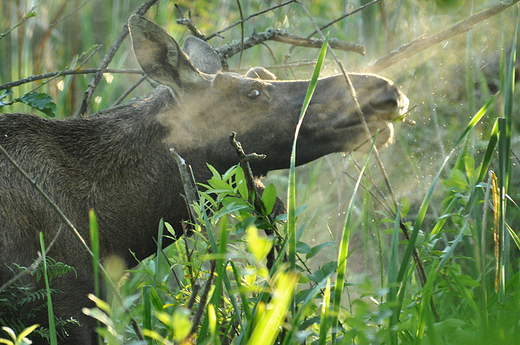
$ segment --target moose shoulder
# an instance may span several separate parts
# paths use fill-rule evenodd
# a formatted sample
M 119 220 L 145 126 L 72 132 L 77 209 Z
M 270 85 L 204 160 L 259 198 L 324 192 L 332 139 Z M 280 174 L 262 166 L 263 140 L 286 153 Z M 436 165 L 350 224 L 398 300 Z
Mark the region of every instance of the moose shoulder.
M 267 70 L 255 68 L 245 76 L 222 72 L 219 58 L 208 44 L 191 37 L 185 43 L 186 54 L 163 29 L 136 14 L 129 21 L 134 50 L 139 63 L 148 76 L 163 85 L 141 101 L 87 118 L 76 118 L 63 121 L 49 120 L 26 114 L 4 114 L 0 116 L 0 144 L 9 154 L 44 190 L 85 238 L 89 238 L 88 211 L 94 209 L 98 218 L 102 258 L 116 254 L 130 267 L 136 264 L 131 252 L 141 259 L 154 253 L 156 249 L 154 238 L 160 218 L 172 224 L 178 236 L 182 235 L 181 221 L 188 219 L 187 209 L 181 196 L 182 184 L 170 148 L 174 148 L 191 165 L 197 180 L 202 181 L 210 177 L 206 162 L 222 172 L 237 163 L 236 154 L 228 142 L 229 135 L 233 130 L 246 151 L 266 154 L 267 158 L 252 165 L 255 175 L 262 175 L 273 169 L 288 168 L 295 128 L 309 81 L 276 81 Z M 60 219 L 45 201 L 10 163 L 0 154 L 0 286 L 14 276 L 10 268 L 15 264 L 27 267 L 37 258 L 40 249 L 39 235 L 42 231 L 46 243 L 50 243 L 62 226 Z M 369 145 L 348 91 L 344 75 L 320 79 L 301 129 L 297 149 L 297 164 L 303 164 L 330 153 L 366 149 Z M 93 320 L 81 314 L 81 308 L 89 304 L 87 294 L 93 292 L 92 262 L 77 239 L 68 229 L 64 229 L 47 255 L 75 267 L 78 275 L 67 275 L 53 281 L 54 288 L 63 292 L 54 302 L 55 315 L 63 319 L 75 318 L 82 326 L 71 326 L 62 344 L 88 344 L 96 342 Z M 373 136 L 378 132 L 377 145 L 383 146 L 392 136 L 392 122 L 406 110 L 408 99 L 388 80 L 375 75 L 353 74 L 349 76 L 354 84 L 363 113 Z M 46 311 L 42 311 L 33 321 L 47 326 Z

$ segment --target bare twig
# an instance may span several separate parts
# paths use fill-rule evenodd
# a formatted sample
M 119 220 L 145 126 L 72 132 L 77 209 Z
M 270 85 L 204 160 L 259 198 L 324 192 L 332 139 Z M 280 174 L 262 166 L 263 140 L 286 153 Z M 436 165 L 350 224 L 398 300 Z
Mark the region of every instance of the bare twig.
M 197 222 L 197 215 L 193 206 L 199 199 L 197 190 L 194 182 L 188 170 L 188 167 L 185 161 L 177 152 L 174 148 L 170 148 L 170 152 L 174 158 L 177 164 L 181 178 L 185 193 L 186 202 L 188 206 L 190 214 L 194 222 Z M 204 229 L 203 223 L 199 225 Z
M 138 86 L 147 78 L 147 77 L 146 73 L 145 75 L 141 76 L 139 80 L 136 82 L 119 97 L 113 105 L 114 106 L 118 105 Z
M 74 69 L 78 70 L 80 69 L 101 49 L 102 45 L 98 45 L 89 55 L 89 56 L 86 57 L 77 68 Z
M 208 297 L 209 293 L 211 289 L 211 285 L 213 280 L 214 274 L 216 267 L 216 261 L 212 259 L 211 264 L 211 270 L 210 275 L 205 285 L 204 290 L 201 296 L 198 309 L 197 309 L 190 332 L 187 338 L 191 338 L 195 334 L 197 330 L 205 310 Z
M 87 3 L 91 1 L 92 0 L 87 0 L 82 4 L 75 10 L 69 14 L 59 20 L 56 21 L 50 25 L 48 29 L 49 29 L 60 23 L 76 13 L 84 7 Z
M 254 180 L 254 176 L 251 169 L 249 162 L 252 161 L 265 159 L 266 155 L 260 154 L 261 155 L 254 153 L 246 155 L 240 143 L 236 141 L 236 133 L 232 132 L 228 139 L 235 150 L 239 158 L 246 180 L 248 190 L 253 191 L 255 195 L 254 200 L 254 204 L 255 208 L 259 214 L 265 213 L 264 205 L 263 205 L 261 197 L 256 187 L 256 184 Z
M 80 74 L 89 74 L 96 73 L 101 70 L 94 68 L 88 68 L 84 69 L 78 69 L 58 71 L 45 73 L 40 75 L 36 75 L 21 79 L 17 81 L 7 83 L 0 86 L 0 90 L 2 90 L 18 86 L 24 84 L 40 80 L 57 76 L 62 76 Z M 105 69 L 103 73 L 112 73 L 139 74 L 144 75 L 144 71 L 136 69 Z
M 241 46 L 239 59 L 237 67 L 237 70 L 239 70 L 241 65 L 243 55 L 244 47 L 245 27 L 244 28 L 243 14 L 240 2 L 240 0 L 236 0 L 238 7 L 241 20 L 240 27 L 241 25 Z
M 381 0 L 375 0 L 362 6 L 354 10 L 343 15 L 338 18 L 319 28 L 319 30 L 323 30 L 332 25 L 362 10 L 367 7 L 372 5 Z M 288 51 L 285 55 L 286 56 L 285 63 L 287 63 L 288 59 L 289 59 L 293 51 L 297 45 L 294 45 L 290 47 Z M 317 33 L 318 33 L 318 30 L 314 30 L 312 33 L 307 36 L 307 38 L 311 38 L 313 36 Z M 361 46 L 359 47 L 362 47 L 362 51 L 361 55 L 365 55 L 365 48 Z M 329 39 L 329 43 L 330 45 L 330 41 Z
M 200 289 L 200 285 L 199 284 L 196 284 L 192 285 L 192 290 L 190 298 L 187 305 L 187 309 L 191 310 L 196 301 L 196 298 Z
M 30 18 L 34 17 L 37 15 L 34 11 L 36 7 L 37 6 L 33 6 L 24 17 L 21 21 L 20 21 L 14 26 L 4 33 L 0 33 L 0 40 L 6 36 L 10 33 L 15 29 L 24 23 Z
M 180 8 L 176 3 L 175 7 L 181 19 L 177 19 L 176 22 L 177 24 L 186 26 L 193 36 L 195 36 L 203 40 L 206 40 L 206 35 L 201 32 L 196 26 L 191 19 L 191 13 L 190 13 L 188 18 L 185 18 Z
M 318 39 L 301 37 L 287 33 L 286 30 L 280 29 L 267 29 L 266 31 L 253 34 L 244 40 L 243 49 L 246 50 L 265 41 L 271 40 L 304 47 L 321 48 L 324 40 Z M 339 50 L 355 52 L 364 56 L 364 47 L 358 44 L 349 42 L 341 41 L 337 39 L 330 39 L 329 42 L 330 46 Z M 215 49 L 221 58 L 221 59 L 226 60 L 235 54 L 240 53 L 242 45 L 241 41 L 235 41 L 230 44 L 225 45 L 219 48 Z
M 119 35 L 109 49 L 104 58 L 95 75 L 94 75 L 85 92 L 83 101 L 78 112 L 75 116 L 84 116 L 88 113 L 89 104 L 95 89 L 99 83 L 103 74 L 107 68 L 112 59 L 129 32 L 127 23 L 125 24 Z M 155 4 L 157 0 L 147 0 L 144 4 L 140 6 L 136 13 L 137 14 L 141 15 L 145 14 L 150 7 Z
M 501 12 L 515 4 L 520 0 L 504 0 L 496 5 L 486 10 L 473 15 L 449 28 L 435 34 L 425 37 L 420 37 L 408 43 L 401 46 L 393 51 L 389 54 L 363 67 L 362 70 L 369 72 L 376 73 L 384 69 L 410 57 L 434 45 L 452 37 L 471 30 L 476 24 Z
M 234 23 L 223 29 L 211 35 L 206 38 L 206 41 L 211 39 L 230 29 L 237 25 L 242 23 L 254 17 L 273 10 L 287 5 L 296 1 L 292 0 L 289 0 L 289 1 L 283 3 L 269 8 L 258 12 L 247 17 L 239 21 Z
M 354 10 L 345 14 L 334 20 L 321 27 L 320 26 L 320 30 L 323 30 L 336 23 L 346 18 L 347 17 L 352 15 L 376 3 L 381 1 L 383 0 L 375 0 L 371 2 L 361 6 Z M 307 36 L 307 38 L 313 37 L 312 36 L 319 32 L 316 30 Z

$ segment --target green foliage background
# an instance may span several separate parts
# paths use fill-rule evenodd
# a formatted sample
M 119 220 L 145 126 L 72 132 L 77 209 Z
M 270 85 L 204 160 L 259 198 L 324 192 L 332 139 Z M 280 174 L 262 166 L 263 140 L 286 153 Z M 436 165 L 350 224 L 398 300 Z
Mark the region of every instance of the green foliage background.
M 472 219 L 446 270 L 433 288 L 444 323 L 438 325 L 438 330 L 466 330 L 460 315 L 466 313 L 465 303 L 484 294 L 492 301 L 494 279 L 493 214 L 487 207 L 487 224 L 481 224 L 483 201 L 475 206 L 475 213 L 454 210 L 452 214 L 446 212 L 447 203 L 455 195 L 470 196 L 470 157 L 478 166 L 483 158 L 495 119 L 504 115 L 505 91 L 500 83 L 501 53 L 508 62 L 519 8 L 515 6 L 477 25 L 473 30 L 432 47 L 379 73 L 393 80 L 410 99 L 411 107 L 417 106 L 407 117 L 417 122 L 415 126 L 397 123 L 394 143 L 381 154 L 397 197 L 407 210 L 406 221 L 414 225 L 422 202 L 443 162 L 471 118 L 491 97 L 491 92 L 500 89 L 501 93 L 483 118 L 470 132 L 470 139 L 440 175 L 441 181 L 433 191 L 432 200 L 419 234 L 418 247 L 425 263 L 430 269 L 457 238 L 464 216 Z M 57 0 L 36 1 L 3 1 L 0 5 L 0 34 L 6 32 L 32 10 L 37 14 L 0 40 L 0 85 L 33 75 L 72 68 L 95 68 L 141 1 Z M 325 30 L 332 37 L 366 45 L 366 57 L 344 52 L 336 52 L 349 71 L 362 71 L 364 66 L 417 37 L 438 32 L 477 12 L 495 5 L 498 1 L 484 0 L 467 1 L 385 0 L 383 13 L 377 5 L 347 18 Z M 301 239 L 311 247 L 332 241 L 336 250 L 322 250 L 307 263 L 313 273 L 336 260 L 352 190 L 358 173 L 351 156 L 334 154 L 297 169 L 297 205 L 308 205 L 297 219 L 297 228 L 305 227 Z M 394 224 L 388 224 L 377 201 L 366 192 L 359 191 L 354 204 L 346 282 L 351 285 L 343 304 L 357 330 L 363 335 L 363 317 L 355 318 L 356 311 L 375 308 L 369 299 L 378 300 L 387 283 L 392 250 L 390 244 Z M 186 28 L 177 24 L 176 2 L 186 16 L 189 9 L 193 21 L 202 32 L 209 35 L 241 19 L 236 1 L 162 1 L 148 12 L 147 17 L 162 26 L 180 43 L 189 33 Z M 305 37 L 315 29 L 299 5 L 294 3 L 253 18 L 244 23 L 245 36 L 262 31 L 269 27 L 286 29 L 290 33 Z M 78 75 L 53 80 L 37 89 L 55 98 L 57 118 L 62 118 L 77 111 L 91 75 Z M 112 104 L 140 76 L 125 74 L 107 74 L 95 92 L 90 112 L 103 109 Z M 239 68 L 281 65 L 289 46 L 276 42 L 267 42 L 244 52 Z M 304 1 L 318 25 L 323 25 L 369 1 L 314 1 Z M 109 67 L 114 68 L 138 68 L 128 38 Z M 288 177 L 286 171 L 268 173 L 264 184 L 274 183 L 281 199 L 286 200 Z M 313 66 L 274 70 L 279 79 L 310 78 Z M 513 96 L 511 151 L 518 155 L 518 91 Z M 281 2 L 252 0 L 240 2 L 244 17 Z M 242 30 L 239 25 L 208 42 L 215 47 L 240 39 Z M 510 172 L 509 196 L 516 201 L 518 194 L 518 159 L 513 156 Z M 518 249 L 512 244 L 510 252 L 510 289 L 518 285 Z M 317 58 L 318 50 L 295 48 L 288 62 L 298 62 Z M 412 274 L 408 287 L 411 296 L 409 304 L 420 303 L 421 288 Z M 24 95 L 42 82 L 35 82 L 16 87 L 3 101 Z M 516 234 L 519 212 L 515 204 L 511 202 L 506 220 Z M 378 169 L 371 160 L 367 168 L 376 184 L 386 192 Z M 511 292 L 504 309 L 519 312 L 518 293 Z M 434 238 L 428 238 L 441 216 L 447 219 L 442 232 Z M 23 104 L 17 103 L 1 111 L 38 112 Z M 323 75 L 338 73 L 335 63 L 326 59 Z M 130 97 L 146 94 L 153 88 L 144 82 Z M 352 338 L 355 343 L 377 343 L 360 335 Z M 231 71 L 239 66 L 238 54 L 228 61 Z M 77 67 L 99 45 L 99 51 L 83 66 Z M 498 155 L 494 155 L 489 169 L 497 171 Z M 430 337 L 425 343 L 451 343 Z M 399 326 L 404 328 L 414 321 L 412 317 Z M 483 282 L 487 281 L 488 291 L 480 291 Z M 401 244 L 398 257 L 402 256 L 405 246 Z M 362 156 L 354 154 L 354 159 L 362 161 Z M 464 199 L 457 202 L 464 207 Z

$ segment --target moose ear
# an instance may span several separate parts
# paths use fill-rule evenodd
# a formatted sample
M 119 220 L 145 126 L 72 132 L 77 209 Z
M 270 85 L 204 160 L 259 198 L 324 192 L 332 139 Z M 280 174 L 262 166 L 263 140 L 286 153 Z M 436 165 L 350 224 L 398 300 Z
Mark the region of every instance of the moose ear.
M 215 51 L 209 44 L 202 40 L 196 37 L 192 36 L 188 36 L 184 42 L 184 51 L 189 57 L 193 65 L 199 70 L 205 73 L 210 74 L 216 74 L 222 70 L 221 60 L 218 55 Z
M 245 77 L 256 79 L 269 80 L 275 80 L 277 79 L 275 75 L 266 69 L 262 67 L 256 67 L 249 69 L 250 70 L 246 73 Z
M 193 65 L 174 39 L 164 30 L 161 27 L 139 15 L 132 15 L 129 20 L 129 27 L 135 55 L 141 67 L 149 77 L 162 84 L 172 87 L 176 93 L 181 94 L 183 89 L 203 82 L 200 72 Z

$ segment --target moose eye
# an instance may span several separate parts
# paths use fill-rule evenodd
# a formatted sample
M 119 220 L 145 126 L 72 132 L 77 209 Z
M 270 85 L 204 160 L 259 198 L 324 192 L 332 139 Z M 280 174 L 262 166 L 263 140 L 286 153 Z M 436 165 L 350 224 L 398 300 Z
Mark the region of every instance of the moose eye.
M 261 93 L 258 89 L 252 89 L 248 91 L 247 94 L 248 99 L 253 100 L 255 100 L 260 97 Z

